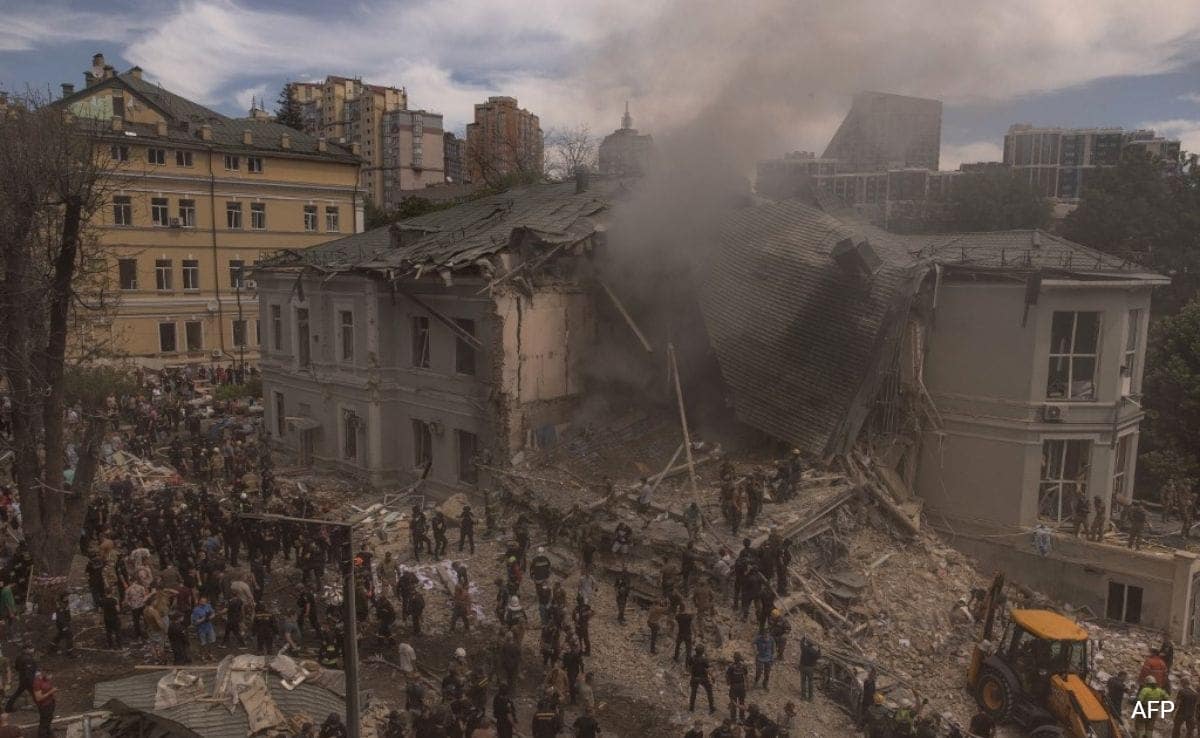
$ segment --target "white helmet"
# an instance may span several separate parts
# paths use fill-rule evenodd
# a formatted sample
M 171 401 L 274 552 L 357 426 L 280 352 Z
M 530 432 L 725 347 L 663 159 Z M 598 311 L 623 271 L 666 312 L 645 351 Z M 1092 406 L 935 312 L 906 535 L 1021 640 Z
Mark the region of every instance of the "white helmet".
M 461 659 L 466 657 L 466 651 L 461 646 L 455 650 L 454 654 L 456 658 L 460 658 Z

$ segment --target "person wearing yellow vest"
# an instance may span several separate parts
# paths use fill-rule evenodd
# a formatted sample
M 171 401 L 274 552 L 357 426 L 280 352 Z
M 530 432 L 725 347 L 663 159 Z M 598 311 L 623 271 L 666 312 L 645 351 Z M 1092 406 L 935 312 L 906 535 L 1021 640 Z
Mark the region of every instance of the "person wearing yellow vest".
M 1142 687 L 1138 693 L 1137 700 L 1144 714 L 1136 718 L 1134 734 L 1135 738 L 1153 738 L 1157 719 L 1158 708 L 1161 707 L 1161 703 L 1169 699 L 1168 693 L 1157 684 L 1157 679 L 1153 676 L 1147 676 Z M 1152 703 L 1157 703 L 1153 705 L 1155 709 L 1151 711 Z

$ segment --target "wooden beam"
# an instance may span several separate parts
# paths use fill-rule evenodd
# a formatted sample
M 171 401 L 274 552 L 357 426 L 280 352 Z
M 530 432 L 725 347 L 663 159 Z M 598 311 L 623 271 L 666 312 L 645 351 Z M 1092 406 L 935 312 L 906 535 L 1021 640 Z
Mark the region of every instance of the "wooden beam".
M 648 353 L 653 353 L 652 347 L 631 316 L 612 290 L 605 281 L 597 279 L 597 281 L 637 338 Z
M 428 304 L 404 288 L 400 286 L 398 282 L 393 282 L 393 286 L 396 291 L 432 315 L 440 322 L 447 326 L 454 334 L 475 348 L 482 350 L 483 344 L 474 336 L 466 331 L 453 320 Z
M 672 343 L 667 343 L 668 356 L 674 378 L 674 383 L 683 435 L 691 485 L 693 494 L 697 493 L 697 481 L 691 448 L 690 433 L 688 427 L 686 413 L 674 347 Z

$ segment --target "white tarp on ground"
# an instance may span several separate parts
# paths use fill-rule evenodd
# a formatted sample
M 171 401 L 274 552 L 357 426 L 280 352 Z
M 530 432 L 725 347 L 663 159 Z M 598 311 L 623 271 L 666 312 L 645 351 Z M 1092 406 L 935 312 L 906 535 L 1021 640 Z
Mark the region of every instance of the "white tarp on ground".
M 157 684 L 155 697 L 154 710 L 161 710 L 201 698 L 208 697 L 202 677 L 185 673 L 181 671 L 172 671 L 160 679 Z

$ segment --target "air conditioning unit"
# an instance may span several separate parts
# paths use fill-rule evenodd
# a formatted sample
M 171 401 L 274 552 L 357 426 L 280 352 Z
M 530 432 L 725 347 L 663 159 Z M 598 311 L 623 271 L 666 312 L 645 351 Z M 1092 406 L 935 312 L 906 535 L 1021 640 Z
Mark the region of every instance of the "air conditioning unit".
M 178 229 L 182 227 L 181 219 L 177 217 L 170 218 L 170 227 Z
M 1041 420 L 1044 422 L 1063 422 L 1066 418 L 1066 408 L 1062 405 L 1047 404 L 1041 406 Z
M 252 279 L 247 279 L 243 281 L 244 289 L 253 290 L 257 289 L 257 284 L 256 280 Z

